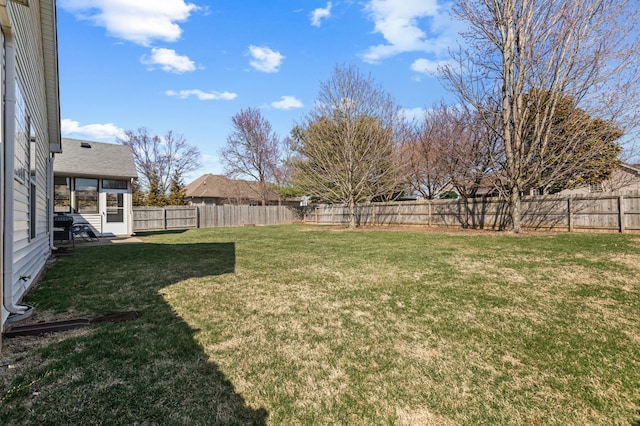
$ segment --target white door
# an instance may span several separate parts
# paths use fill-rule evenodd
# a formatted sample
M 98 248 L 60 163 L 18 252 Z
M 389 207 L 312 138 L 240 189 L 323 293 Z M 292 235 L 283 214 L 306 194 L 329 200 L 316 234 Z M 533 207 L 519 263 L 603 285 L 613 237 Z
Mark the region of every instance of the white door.
M 103 189 L 100 195 L 100 201 L 102 221 L 102 236 L 128 235 L 128 228 L 127 223 L 129 219 L 127 213 L 129 209 L 127 204 L 130 198 L 126 196 L 127 190 Z

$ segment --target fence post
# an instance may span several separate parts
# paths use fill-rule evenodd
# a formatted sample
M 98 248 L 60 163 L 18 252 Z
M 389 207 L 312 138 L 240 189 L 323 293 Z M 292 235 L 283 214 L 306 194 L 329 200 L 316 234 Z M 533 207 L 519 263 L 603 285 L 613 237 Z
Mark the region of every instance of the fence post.
M 428 226 L 431 226 L 432 224 L 432 200 L 427 200 L 428 212 L 428 216 L 427 220 Z
M 620 233 L 624 233 L 625 231 L 625 221 L 624 200 L 624 195 L 620 194 L 618 198 L 619 222 L 619 227 Z
M 167 230 L 167 213 L 166 208 L 162 207 L 163 215 L 163 230 Z
M 573 227 L 572 208 L 572 196 L 569 196 L 567 202 L 568 200 L 568 232 L 573 232 Z

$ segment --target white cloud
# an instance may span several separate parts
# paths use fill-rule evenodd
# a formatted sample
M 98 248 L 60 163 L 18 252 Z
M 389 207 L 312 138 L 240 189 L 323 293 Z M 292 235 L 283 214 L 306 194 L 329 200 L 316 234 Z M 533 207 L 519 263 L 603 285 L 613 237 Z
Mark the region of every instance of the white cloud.
M 386 43 L 369 47 L 362 56 L 365 62 L 375 63 L 387 58 L 401 53 L 418 51 L 435 54 L 446 53 L 447 49 L 457 37 L 457 29 L 447 12 L 447 8 L 438 5 L 438 0 L 411 1 L 403 0 L 370 0 L 365 9 L 375 24 L 374 32 L 379 33 L 385 38 Z M 429 24 L 430 35 L 421 27 L 420 19 L 429 19 Z
M 320 27 L 323 19 L 328 19 L 331 15 L 332 2 L 328 2 L 326 8 L 318 8 L 314 10 L 311 14 L 311 25 L 315 26 Z
M 278 109 L 288 110 L 294 108 L 301 108 L 304 106 L 302 102 L 293 96 L 282 96 L 280 101 L 275 101 L 271 103 L 271 106 Z
M 216 92 L 218 91 L 207 92 L 197 89 L 190 90 L 179 90 L 181 91 L 168 90 L 164 93 L 169 96 L 173 96 L 182 99 L 186 99 L 192 96 L 202 101 L 215 100 L 232 100 L 236 98 L 238 94 L 225 91 L 226 92 Z
M 256 70 L 268 73 L 278 72 L 281 64 L 285 57 L 282 54 L 267 47 L 261 47 L 250 45 L 249 49 L 251 57 L 253 58 L 250 63 Z
M 94 139 L 109 140 L 114 140 L 118 138 L 125 138 L 125 131 L 111 123 L 103 124 L 92 124 L 81 126 L 79 122 L 69 119 L 61 119 L 61 132 L 64 136 L 71 135 L 86 137 Z
M 74 15 L 79 19 L 87 20 L 106 29 L 109 34 L 115 37 L 148 47 L 155 40 L 173 42 L 180 38 L 182 30 L 178 23 L 186 21 L 192 12 L 200 9 L 194 4 L 182 0 L 58 0 L 58 6 Z
M 415 60 L 411 65 L 410 68 L 414 72 L 431 76 L 438 74 L 440 68 L 450 63 L 450 60 L 433 60 L 423 58 Z
M 143 56 L 141 62 L 148 65 L 153 69 L 155 66 L 159 66 L 163 70 L 169 72 L 180 74 L 187 72 L 193 72 L 196 68 L 195 63 L 186 56 L 177 55 L 175 50 L 163 48 L 152 48 L 150 56 Z
M 403 108 L 400 112 L 401 115 L 406 119 L 410 121 L 423 121 L 425 116 L 426 112 L 424 108 L 417 107 L 415 108 Z

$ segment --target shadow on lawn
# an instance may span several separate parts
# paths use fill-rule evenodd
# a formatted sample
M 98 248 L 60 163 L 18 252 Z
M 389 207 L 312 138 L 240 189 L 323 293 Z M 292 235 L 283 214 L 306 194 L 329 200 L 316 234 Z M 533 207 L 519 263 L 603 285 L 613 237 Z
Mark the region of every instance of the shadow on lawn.
M 135 232 L 135 236 L 138 237 L 142 237 L 152 235 L 166 235 L 181 234 L 187 232 L 187 229 L 171 229 L 170 230 L 166 230 L 144 231 L 139 231 Z
M 125 322 L 93 324 L 90 332 L 75 334 L 46 343 L 38 355 L 42 362 L 27 371 L 15 381 L 12 388 L 3 392 L 0 408 L 0 423 L 21 419 L 21 424 L 41 424 L 43 420 L 51 424 L 223 424 L 266 424 L 267 410 L 248 407 L 242 397 L 193 337 L 196 332 L 176 314 L 161 295 L 162 289 L 187 279 L 235 272 L 235 243 L 205 243 L 200 244 L 148 244 L 90 247 L 79 250 L 80 256 L 63 259 L 46 273 L 41 283 L 30 294 L 28 300 L 38 310 L 55 312 L 63 316 L 65 312 L 76 312 L 91 318 L 111 312 L 134 310 L 142 312 L 141 318 Z

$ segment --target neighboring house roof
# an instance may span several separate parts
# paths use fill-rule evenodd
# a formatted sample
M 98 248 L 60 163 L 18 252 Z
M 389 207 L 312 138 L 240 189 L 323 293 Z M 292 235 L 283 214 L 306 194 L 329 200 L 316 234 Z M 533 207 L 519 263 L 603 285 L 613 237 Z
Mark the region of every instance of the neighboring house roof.
M 621 163 L 620 166 L 634 172 L 639 173 L 640 173 L 640 164 L 633 164 Z
M 55 155 L 54 164 L 54 173 L 60 175 L 112 178 L 136 178 L 137 174 L 132 152 L 130 147 L 123 145 L 73 139 L 62 138 L 63 152 Z
M 212 198 L 234 200 L 242 199 L 259 201 L 261 192 L 258 181 L 234 180 L 221 175 L 205 174 L 196 179 L 185 187 L 185 194 L 187 198 Z M 279 198 L 278 194 L 273 191 L 268 191 L 268 201 L 277 201 Z

